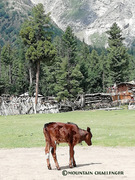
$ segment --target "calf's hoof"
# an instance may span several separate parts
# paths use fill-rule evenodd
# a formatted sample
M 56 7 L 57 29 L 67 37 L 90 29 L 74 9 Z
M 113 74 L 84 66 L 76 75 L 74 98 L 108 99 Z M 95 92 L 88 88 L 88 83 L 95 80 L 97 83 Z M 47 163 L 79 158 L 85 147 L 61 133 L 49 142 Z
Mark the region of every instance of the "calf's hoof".
M 73 166 L 71 165 L 68 166 L 71 168 L 73 168 Z
M 74 164 L 73 166 L 76 167 L 78 165 Z
M 59 167 L 57 167 L 57 170 L 61 170 L 61 168 Z
M 50 165 L 49 164 L 48 168 L 50 171 L 52 169 Z

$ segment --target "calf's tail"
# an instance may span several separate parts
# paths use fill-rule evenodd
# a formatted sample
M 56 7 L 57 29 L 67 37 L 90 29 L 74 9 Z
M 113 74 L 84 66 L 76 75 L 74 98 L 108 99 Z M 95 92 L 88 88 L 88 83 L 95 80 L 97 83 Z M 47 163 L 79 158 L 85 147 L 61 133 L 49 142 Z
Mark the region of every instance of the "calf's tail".
M 43 133 L 45 137 L 46 143 L 47 141 L 50 145 L 51 144 L 51 140 L 50 135 L 46 127 L 43 128 Z

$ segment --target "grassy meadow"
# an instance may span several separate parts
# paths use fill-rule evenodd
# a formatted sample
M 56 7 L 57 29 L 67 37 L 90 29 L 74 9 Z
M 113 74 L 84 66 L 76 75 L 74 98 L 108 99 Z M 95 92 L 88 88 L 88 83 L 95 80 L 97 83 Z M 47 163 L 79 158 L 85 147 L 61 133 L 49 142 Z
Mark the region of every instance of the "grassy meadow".
M 92 140 L 93 146 L 109 146 L 113 147 L 120 146 L 126 147 L 135 146 L 135 111 L 130 110 L 102 111 L 96 110 L 91 111 L 77 111 L 64 113 L 52 114 L 37 114 L 27 115 L 5 116 L 0 116 L 0 148 L 7 148 L 30 147 L 44 147 L 45 143 L 43 132 L 43 127 L 45 123 L 54 121 L 59 122 L 73 122 L 77 124 L 81 129 L 86 129 L 88 125 L 91 129 L 93 136 Z M 86 145 L 84 141 L 83 145 Z

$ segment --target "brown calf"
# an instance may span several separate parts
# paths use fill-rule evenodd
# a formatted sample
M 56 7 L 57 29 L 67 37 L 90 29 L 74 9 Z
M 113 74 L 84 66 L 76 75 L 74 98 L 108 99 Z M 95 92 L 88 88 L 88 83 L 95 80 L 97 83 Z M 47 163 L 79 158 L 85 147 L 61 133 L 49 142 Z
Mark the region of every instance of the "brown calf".
M 51 150 L 51 152 L 57 169 L 60 170 L 56 155 L 56 145 L 60 143 L 68 143 L 70 148 L 70 156 L 69 165 L 71 169 L 73 166 L 76 167 L 76 163 L 74 157 L 74 146 L 79 143 L 83 141 L 85 141 L 89 146 L 92 145 L 91 138 L 92 138 L 92 134 L 89 127 L 87 127 L 87 130 L 80 129 L 76 124 L 70 123 L 64 123 L 52 122 L 44 125 L 43 132 L 45 137 L 46 143 L 45 152 L 47 163 L 48 170 L 49 169 L 51 169 L 51 167 L 49 159 L 49 154 Z

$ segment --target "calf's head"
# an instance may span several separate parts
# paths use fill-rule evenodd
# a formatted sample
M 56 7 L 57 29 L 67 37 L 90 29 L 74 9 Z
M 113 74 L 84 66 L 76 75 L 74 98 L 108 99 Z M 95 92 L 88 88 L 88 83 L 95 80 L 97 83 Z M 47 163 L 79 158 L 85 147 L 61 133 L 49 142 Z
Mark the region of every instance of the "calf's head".
M 92 137 L 92 134 L 89 127 L 87 127 L 87 132 L 85 138 L 85 142 L 86 142 L 88 146 L 92 145 L 92 140 L 91 142 Z

